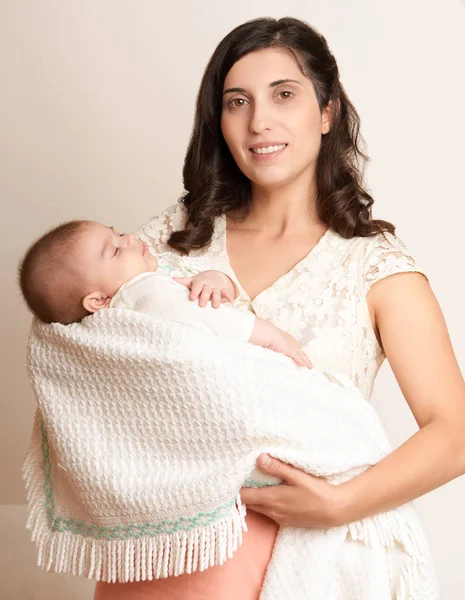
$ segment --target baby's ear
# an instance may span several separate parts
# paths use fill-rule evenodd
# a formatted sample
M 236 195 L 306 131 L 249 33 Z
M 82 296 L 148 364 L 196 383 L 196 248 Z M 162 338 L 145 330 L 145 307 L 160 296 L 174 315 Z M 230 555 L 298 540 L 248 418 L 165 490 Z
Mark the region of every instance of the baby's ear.
M 111 299 L 111 297 L 101 292 L 92 292 L 85 297 L 82 302 L 83 307 L 90 313 L 94 313 L 100 310 L 109 306 Z

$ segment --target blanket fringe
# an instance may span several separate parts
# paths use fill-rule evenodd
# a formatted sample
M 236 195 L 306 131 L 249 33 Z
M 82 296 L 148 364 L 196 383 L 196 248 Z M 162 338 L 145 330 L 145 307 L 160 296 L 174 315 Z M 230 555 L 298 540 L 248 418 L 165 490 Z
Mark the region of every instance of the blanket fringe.
M 188 531 L 178 531 L 171 534 L 146 535 L 136 538 L 128 538 L 115 540 L 97 539 L 67 531 L 53 531 L 53 525 L 50 521 L 50 502 L 54 501 L 48 497 L 37 463 L 42 463 L 40 448 L 31 447 L 25 461 L 23 470 L 28 506 L 28 518 L 26 526 L 31 532 L 32 540 L 38 545 L 38 566 L 45 571 L 56 573 L 66 573 L 106 582 L 130 582 L 156 579 L 202 571 L 210 567 L 221 565 L 232 556 L 242 543 L 242 533 L 247 530 L 245 519 L 246 511 L 238 496 L 227 515 L 206 526 L 196 527 Z
M 53 499 L 44 484 L 44 459 L 38 435 L 33 435 L 30 448 L 25 460 L 23 470 L 28 506 L 27 528 L 31 531 L 31 537 L 38 547 L 38 564 L 45 572 L 66 573 L 106 582 L 128 582 L 149 580 L 192 573 L 225 563 L 242 544 L 242 533 L 247 530 L 245 519 L 246 510 L 238 496 L 228 513 L 210 524 L 172 533 L 112 540 L 92 538 L 69 531 L 54 531 L 50 516 L 54 512 Z M 345 525 L 348 539 L 360 542 L 368 546 L 381 546 L 387 549 L 399 548 L 402 553 L 401 563 L 396 567 L 397 592 L 393 600 L 427 600 L 440 598 L 438 589 L 424 590 L 422 582 L 435 580 L 431 577 L 432 561 L 427 540 L 413 505 L 407 504 L 391 511 Z M 34 429 L 42 427 L 40 418 L 37 414 Z
M 414 505 L 410 503 L 388 512 L 348 524 L 348 539 L 360 542 L 370 546 L 382 545 L 385 549 L 392 550 L 397 548 L 403 553 L 395 575 L 398 581 L 397 588 L 398 592 L 393 600 L 426 600 L 430 598 L 439 598 L 439 591 L 437 587 L 426 590 L 422 586 L 422 582 L 431 581 L 431 571 L 433 563 L 427 539 L 423 530 L 416 511 Z

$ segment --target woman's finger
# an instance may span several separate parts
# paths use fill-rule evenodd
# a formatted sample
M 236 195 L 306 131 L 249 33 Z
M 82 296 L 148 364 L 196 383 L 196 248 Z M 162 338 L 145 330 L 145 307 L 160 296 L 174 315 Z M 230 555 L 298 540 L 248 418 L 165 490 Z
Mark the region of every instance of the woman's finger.
M 249 488 L 245 487 L 240 490 L 241 501 L 248 506 L 251 505 L 257 505 L 264 506 L 268 504 L 270 500 L 270 496 L 268 492 L 270 488 L 264 487 L 266 488 Z
M 267 509 L 265 506 L 257 504 L 248 504 L 246 505 L 247 509 L 247 513 L 248 511 L 252 511 L 263 514 L 267 514 Z
M 308 477 L 301 470 L 266 454 L 261 454 L 257 460 L 257 466 L 259 470 L 266 474 L 272 475 L 282 480 L 287 483 L 294 484 L 299 483 L 302 479 L 302 477 Z

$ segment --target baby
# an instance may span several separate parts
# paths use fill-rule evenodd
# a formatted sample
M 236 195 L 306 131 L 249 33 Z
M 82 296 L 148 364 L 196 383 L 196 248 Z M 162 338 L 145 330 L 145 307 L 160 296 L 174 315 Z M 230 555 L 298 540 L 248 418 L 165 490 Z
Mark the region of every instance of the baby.
M 78 322 L 83 318 L 102 309 L 125 308 L 194 326 L 219 336 L 250 343 L 274 350 L 292 358 L 297 364 L 311 368 L 312 364 L 293 337 L 270 322 L 256 317 L 250 312 L 222 304 L 236 300 L 238 291 L 232 280 L 224 273 L 213 270 L 203 271 L 191 277 L 175 277 L 187 274 L 172 270 L 162 255 L 154 256 L 145 244 L 132 234 L 119 234 L 111 227 L 93 221 L 72 221 L 53 228 L 30 246 L 19 266 L 19 282 L 23 296 L 31 312 L 43 322 L 67 324 Z

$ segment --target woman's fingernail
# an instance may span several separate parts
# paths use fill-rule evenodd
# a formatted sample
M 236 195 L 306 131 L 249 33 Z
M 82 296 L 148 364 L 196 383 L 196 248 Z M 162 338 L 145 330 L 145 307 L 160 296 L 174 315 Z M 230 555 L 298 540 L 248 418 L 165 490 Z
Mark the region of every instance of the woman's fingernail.
M 260 464 L 265 467 L 267 467 L 269 466 L 271 462 L 271 458 L 267 455 L 262 455 L 260 458 Z

